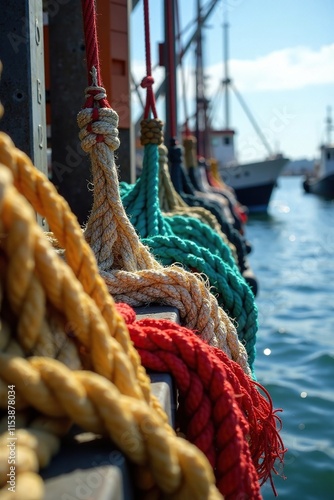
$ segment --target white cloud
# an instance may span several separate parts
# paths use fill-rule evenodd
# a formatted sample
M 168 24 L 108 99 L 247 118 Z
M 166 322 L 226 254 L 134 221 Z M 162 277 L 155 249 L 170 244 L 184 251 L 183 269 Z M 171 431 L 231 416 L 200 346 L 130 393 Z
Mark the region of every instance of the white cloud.
M 292 90 L 312 85 L 334 84 L 334 44 L 322 46 L 318 51 L 302 46 L 292 47 L 273 52 L 253 60 L 241 60 L 231 59 L 229 63 L 230 74 L 237 88 L 242 91 Z M 223 76 L 223 61 L 205 69 L 207 92 L 209 96 L 215 93 Z M 195 85 L 192 81 L 194 77 L 194 68 L 185 67 L 187 87 L 187 96 L 193 98 L 195 91 Z M 132 61 L 132 72 L 137 82 L 143 78 L 146 72 L 144 63 L 140 61 Z M 164 69 L 159 67 L 152 72 L 155 78 L 154 90 L 157 89 L 164 76 Z M 182 93 L 181 81 L 179 79 L 179 94 Z
M 318 51 L 313 50 L 307 47 L 300 46 L 288 48 L 272 52 L 262 57 L 259 57 L 253 60 L 230 60 L 230 74 L 239 90 L 255 91 L 278 90 L 289 90 L 301 88 L 312 85 L 319 85 L 323 84 L 334 83 L 334 44 L 325 46 L 321 47 Z M 207 74 L 210 75 L 212 81 L 222 77 L 222 64 L 217 64 L 207 69 Z

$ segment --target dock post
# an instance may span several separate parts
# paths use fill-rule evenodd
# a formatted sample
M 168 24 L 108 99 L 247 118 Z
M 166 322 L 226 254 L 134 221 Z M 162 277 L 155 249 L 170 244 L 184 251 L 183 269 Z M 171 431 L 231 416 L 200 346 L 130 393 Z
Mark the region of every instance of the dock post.
M 4 114 L 0 122 L 0 129 L 8 134 L 12 139 L 17 147 L 27 154 L 39 170 L 48 175 L 46 140 L 45 88 L 44 69 L 43 14 L 42 0 L 28 0 L 10 3 L 4 0 L 0 0 L 0 56 L 3 66 L 3 71 L 0 83 L 0 94 L 2 103 L 4 107 Z M 47 227 L 43 219 L 38 217 L 39 223 L 46 231 Z

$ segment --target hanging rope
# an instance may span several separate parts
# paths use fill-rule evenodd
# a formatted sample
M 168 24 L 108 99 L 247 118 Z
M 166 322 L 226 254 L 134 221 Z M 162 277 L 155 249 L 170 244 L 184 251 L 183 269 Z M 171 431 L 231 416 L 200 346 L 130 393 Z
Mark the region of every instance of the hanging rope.
M 62 435 L 73 421 L 87 430 L 108 435 L 139 468 L 139 474 L 147 476 L 142 467 L 149 467 L 151 474 L 148 484 L 160 489 L 147 491 L 150 497 L 209 499 L 221 498 L 215 486 L 211 468 L 199 450 L 177 437 L 166 423 L 166 416 L 145 385 L 148 379 L 130 342 L 128 330 L 98 274 L 95 261 L 75 218 L 46 177 L 34 170 L 28 158 L 16 149 L 6 134 L 0 134 L 0 187 L 0 225 L 6 237 L 0 240 L 0 292 L 1 324 L 0 347 L 0 407 L 7 409 L 6 389 L 8 384 L 16 384 L 18 411 L 31 407 L 47 417 L 31 423 L 28 431 L 18 431 L 22 467 L 17 468 L 18 500 L 43 498 L 42 484 L 35 472 L 46 465 L 57 449 L 59 442 L 53 435 Z M 94 115 L 88 107 L 81 114 L 83 122 L 91 118 L 81 135 L 95 162 L 113 159 L 108 153 L 117 145 L 117 128 L 109 126 L 113 113 L 100 114 L 99 103 L 103 98 L 87 93 L 98 113 Z M 240 489 L 252 492 L 253 498 L 257 498 L 258 491 L 257 478 L 250 460 L 245 431 L 247 426 L 244 413 L 235 411 L 233 403 L 230 414 L 235 416 L 238 440 L 244 458 L 241 467 L 247 476 Z M 227 472 L 231 459 L 230 449 L 218 430 L 219 464 L 217 468 L 225 478 L 219 478 L 220 485 L 237 498 L 236 483 Z M 58 234 L 68 264 L 57 256 L 37 224 L 31 205 L 39 208 L 39 214 L 49 214 L 53 241 Z M 128 448 L 122 437 L 125 431 L 130 434 L 139 446 Z M 131 228 L 116 205 L 116 215 L 121 219 L 116 228 Z M 147 337 L 157 325 L 152 323 L 140 329 L 140 337 Z M 248 374 L 247 367 L 241 358 L 243 354 L 238 343 L 232 353 L 238 352 L 238 360 Z M 183 335 L 193 336 L 205 350 L 207 346 L 192 333 L 180 327 Z M 158 263 L 153 270 L 158 272 L 163 286 L 167 280 Z M 112 263 L 126 260 L 126 252 L 112 257 Z M 5 453 L 0 452 L 0 469 L 6 471 Z M 99 186 L 109 189 L 102 170 Z M 203 362 L 197 374 L 208 380 Z M 130 266 L 138 261 L 131 253 L 133 248 L 129 245 Z M 228 335 L 231 348 L 236 334 L 232 328 Z M 112 235 L 114 229 L 108 225 L 109 220 L 101 227 Z M 217 383 L 217 390 L 222 387 L 226 397 L 229 385 Z M 30 204 L 18 193 L 17 188 L 27 193 Z M 103 262 L 107 252 L 99 246 L 99 255 Z M 146 251 L 143 260 L 155 262 L 143 246 Z M 127 307 L 126 317 L 133 318 L 134 312 Z M 276 428 L 271 414 L 268 429 Z M 251 379 L 239 368 L 245 383 Z M 0 445 L 6 443 L 8 435 L 0 437 Z M 16 423 L 27 426 L 23 416 Z M 221 432 L 230 429 L 225 420 Z M 191 358 L 191 349 L 183 355 Z M 24 357 L 38 352 L 39 356 Z M 208 300 L 206 312 L 211 312 Z M 218 394 L 211 393 L 216 402 Z M 273 437 L 272 448 L 276 446 Z M 101 216 L 107 218 L 106 211 Z
M 235 320 L 240 341 L 245 345 L 251 369 L 255 358 L 255 346 L 257 326 L 257 311 L 254 301 L 254 296 L 233 263 L 234 270 L 223 260 L 228 250 L 223 241 L 216 237 L 215 242 L 218 246 L 204 247 L 203 242 L 211 229 L 196 221 L 196 230 L 202 229 L 202 242 L 198 245 L 193 241 L 184 237 L 182 233 L 183 226 L 189 226 L 185 233 L 190 235 L 193 221 L 182 217 L 169 221 L 163 218 L 159 205 L 159 159 L 158 146 L 162 141 L 162 123 L 156 119 L 150 121 L 146 120 L 142 121 L 141 142 L 144 148 L 143 166 L 141 176 L 132 189 L 126 188 L 122 201 L 125 209 L 130 216 L 132 223 L 143 240 L 162 264 L 170 265 L 177 261 L 190 270 L 194 270 L 208 277 L 210 285 L 214 287 L 214 293 L 217 293 L 218 302 L 229 316 Z M 150 69 L 150 59 L 147 57 L 146 66 Z M 148 23 L 145 9 L 145 28 Z M 213 234 L 210 240 L 214 239 Z
M 151 52 L 150 39 L 149 7 L 149 0 L 143 0 L 144 10 L 145 41 L 146 76 L 142 79 L 141 86 L 142 88 L 146 89 L 146 102 L 144 112 L 144 120 L 149 118 L 150 110 L 152 113 L 154 118 L 157 119 L 157 114 L 154 94 L 153 89 L 154 78 L 152 76 Z
M 222 230 L 226 235 L 228 239 L 235 247 L 237 251 L 238 263 L 241 273 L 247 268 L 245 260 L 247 253 L 246 245 L 240 233 L 234 229 L 232 225 L 224 219 L 222 212 L 214 201 L 203 197 L 201 193 L 196 191 L 192 185 L 190 179 L 187 182 L 188 189 L 189 191 L 187 195 L 182 194 L 183 197 L 190 206 L 201 204 L 200 205 L 208 208 L 215 216 L 219 222 Z M 193 168 L 196 163 L 194 152 L 195 148 L 195 138 L 189 136 L 185 141 L 185 161 L 187 170 Z M 177 177 L 183 177 L 183 184 L 187 175 L 184 171 L 179 161 L 174 158 L 175 154 L 171 150 L 172 160 L 175 161 L 173 168 L 174 175 Z
M 186 204 L 179 194 L 176 192 L 171 179 L 168 167 L 168 151 L 165 145 L 161 144 L 158 148 L 159 152 L 159 204 L 162 211 L 165 215 L 188 215 L 199 220 L 213 229 L 229 247 L 233 255 L 236 257 L 235 248 L 227 238 L 225 234 L 222 232 L 221 227 L 216 217 L 208 210 L 203 207 L 190 206 Z M 131 190 L 131 186 L 125 183 L 121 183 L 121 192 L 123 198 L 123 188 L 124 190 L 124 195 L 126 195 L 128 190 Z

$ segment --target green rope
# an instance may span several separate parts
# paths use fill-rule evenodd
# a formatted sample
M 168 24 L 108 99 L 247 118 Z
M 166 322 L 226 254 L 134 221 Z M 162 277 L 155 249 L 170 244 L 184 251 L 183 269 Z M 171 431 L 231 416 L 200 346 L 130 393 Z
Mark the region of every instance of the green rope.
M 132 189 L 123 182 L 121 192 L 122 202 L 133 225 L 136 229 L 141 238 L 163 234 L 173 234 L 172 231 L 165 222 L 159 204 L 159 158 L 157 145 L 153 144 L 147 144 L 144 149 L 143 166 L 141 175 Z
M 181 238 L 185 238 L 190 240 L 200 246 L 204 246 L 210 250 L 215 255 L 219 256 L 237 272 L 239 269 L 234 259 L 230 248 L 214 230 L 209 226 L 200 221 L 200 220 L 187 215 L 175 215 L 171 217 L 165 216 L 165 219 L 169 224 L 172 229 L 173 233 Z

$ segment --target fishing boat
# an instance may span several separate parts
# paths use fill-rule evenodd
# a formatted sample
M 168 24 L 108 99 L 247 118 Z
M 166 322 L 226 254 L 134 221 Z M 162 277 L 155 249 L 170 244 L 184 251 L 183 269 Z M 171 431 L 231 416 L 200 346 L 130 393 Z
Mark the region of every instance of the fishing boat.
M 327 199 L 334 199 L 334 144 L 331 143 L 331 132 L 333 128 L 330 108 L 328 108 L 328 114 L 326 119 L 327 129 L 327 139 L 326 144 L 321 145 L 320 149 L 321 153 L 319 161 L 315 163 L 314 170 L 314 174 L 306 176 L 303 182 L 303 185 L 305 192 L 315 194 Z
M 225 118 L 225 127 L 220 130 L 211 129 L 210 134 L 211 151 L 213 155 L 217 160 L 219 164 L 219 172 L 222 178 L 229 186 L 233 188 L 240 203 L 248 207 L 249 212 L 266 212 L 270 201 L 273 190 L 277 184 L 277 180 L 284 166 L 288 163 L 289 159 L 285 157 L 280 153 L 274 153 L 249 110 L 240 94 L 234 85 L 229 75 L 228 60 L 228 23 L 224 22 L 223 28 L 224 38 L 224 78 L 222 82 L 225 98 L 224 104 Z M 268 157 L 264 160 L 248 163 L 240 163 L 237 158 L 235 151 L 234 144 L 235 130 L 230 127 L 230 89 L 232 89 L 239 102 L 268 152 Z

